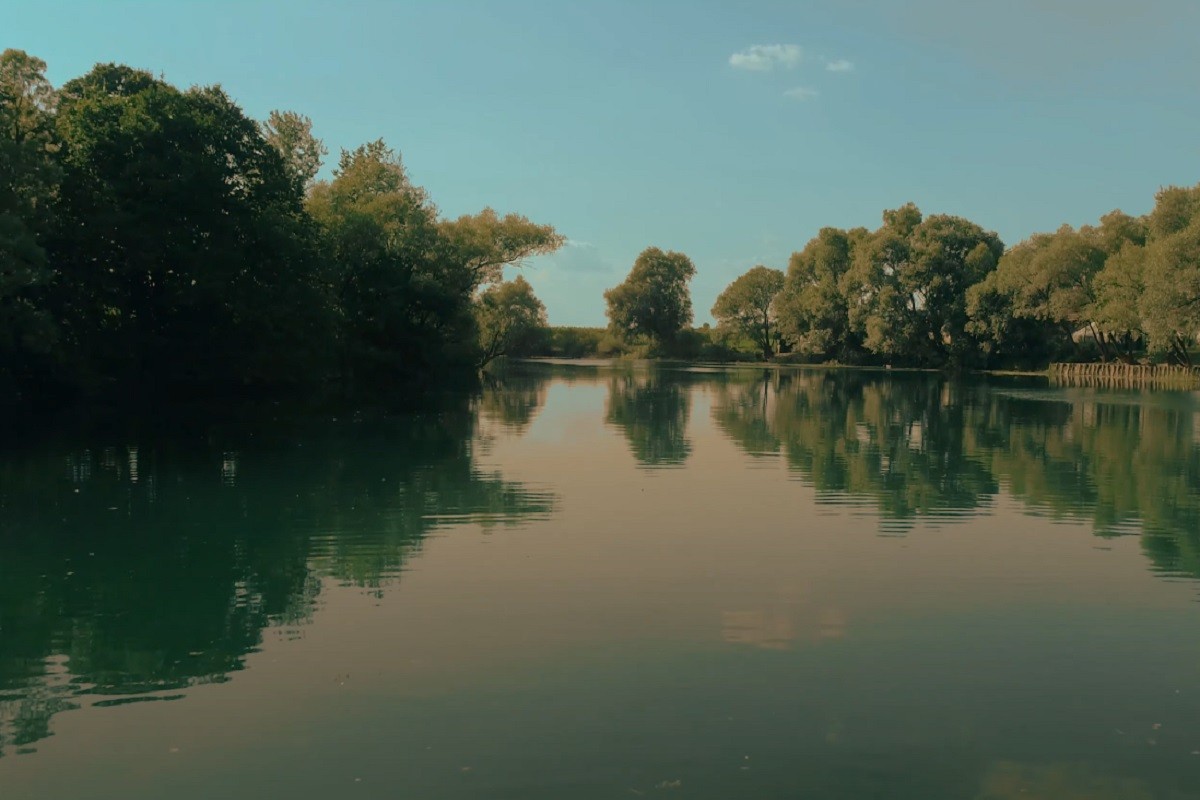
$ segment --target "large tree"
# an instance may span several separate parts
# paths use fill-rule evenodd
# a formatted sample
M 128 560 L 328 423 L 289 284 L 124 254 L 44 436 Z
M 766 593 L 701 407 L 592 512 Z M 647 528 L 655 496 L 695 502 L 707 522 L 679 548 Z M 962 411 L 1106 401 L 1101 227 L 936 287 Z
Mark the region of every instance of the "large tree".
M 781 332 L 789 339 L 798 352 L 820 357 L 845 359 L 861 347 L 861 339 L 850 327 L 847 302 L 842 284 L 853 263 L 855 247 L 870 235 L 864 228 L 847 231 L 826 226 L 800 251 L 791 256 L 785 285 L 779 300 L 779 323 Z
M 309 195 L 308 209 L 322 229 L 328 277 L 340 318 L 339 352 L 342 378 L 358 385 L 389 383 L 399 379 L 430 375 L 451 361 L 472 361 L 473 329 L 468 308 L 474 281 L 439 257 L 441 248 L 436 211 L 423 189 L 411 183 L 398 155 L 380 139 L 342 153 L 332 181 L 316 183 Z
M 398 155 L 381 140 L 342 153 L 333 181 L 314 184 L 307 206 L 324 231 L 330 280 L 342 321 L 341 347 L 343 376 L 360 385 L 447 378 L 479 363 L 481 356 L 473 299 L 479 287 L 501 281 L 504 266 L 521 264 L 528 257 L 554 251 L 564 240 L 549 225 L 538 225 L 515 213 L 501 217 L 490 209 L 450 221 L 440 220 L 425 191 L 411 183 Z
M 28 367 L 31 356 L 48 354 L 54 335 L 54 325 L 41 307 L 40 293 L 52 274 L 44 247 L 61 176 L 55 159 L 59 145 L 54 129 L 55 91 L 44 76 L 46 63 L 19 50 L 9 49 L 0 54 L 0 363 L 9 369 L 22 370 Z
M 75 348 L 98 379 L 162 385 L 299 379 L 314 364 L 311 349 L 324 341 L 320 320 L 310 314 L 320 307 L 315 281 L 313 239 L 302 209 L 300 191 L 279 153 L 263 137 L 259 127 L 218 87 L 179 90 L 143 71 L 108 63 L 63 86 L 56 125 L 65 149 L 59 220 L 49 248 L 57 269 L 56 310 L 69 324 Z
M 1053 233 L 1037 234 L 1009 249 L 1000 260 L 997 270 L 972 295 L 972 330 L 989 330 L 995 338 L 1014 327 L 1028 327 L 1028 322 L 1040 326 L 1042 339 L 1064 346 L 1086 334 L 1106 359 L 1120 350 L 1127 354 L 1137 334 L 1123 296 L 1132 280 L 1136 284 L 1139 279 L 1129 273 L 1137 256 L 1123 247 L 1140 247 L 1146 236 L 1144 222 L 1115 211 L 1103 217 L 1099 226 L 1083 226 L 1077 230 L 1066 224 Z M 993 298 L 995 302 L 984 302 L 985 297 Z M 1014 321 L 1004 320 L 1006 312 Z
M 1191 365 L 1190 349 L 1194 346 L 1200 327 L 1200 185 L 1191 188 L 1169 187 L 1158 194 L 1156 205 L 1149 217 L 1150 234 L 1144 257 L 1143 276 L 1145 291 L 1139 304 L 1139 310 L 1154 349 L 1167 351 L 1176 363 Z
M 718 297 L 711 311 L 720 325 L 750 339 L 758 348 L 764 359 L 769 360 L 775 355 L 776 314 L 776 300 L 784 284 L 785 278 L 782 271 L 759 265 L 751 269 L 733 281 Z
M 692 308 L 688 283 L 695 274 L 695 268 L 691 260 L 682 253 L 651 247 L 644 250 L 637 258 L 626 280 L 604 294 L 611 327 L 622 336 L 629 338 L 646 337 L 659 344 L 673 341 L 684 326 L 692 322 Z
M 884 214 L 884 225 L 855 249 L 854 266 L 841 282 L 847 298 L 851 328 L 863 337 L 865 347 L 880 356 L 929 364 L 957 363 L 969 357 L 977 345 L 967 330 L 967 290 L 994 269 L 1004 247 L 996 235 L 963 218 L 945 215 L 923 216 L 912 203 Z

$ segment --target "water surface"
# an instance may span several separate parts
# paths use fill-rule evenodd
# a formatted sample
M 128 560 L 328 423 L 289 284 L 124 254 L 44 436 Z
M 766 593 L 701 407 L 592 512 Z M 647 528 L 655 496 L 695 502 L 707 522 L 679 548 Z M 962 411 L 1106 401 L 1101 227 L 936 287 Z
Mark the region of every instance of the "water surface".
M 408 797 L 433 798 L 1200 798 L 1200 403 L 1194 394 L 1057 389 L 1033 379 L 961 382 L 920 374 L 514 364 L 477 395 L 420 416 L 161 421 L 33 432 L 0 455 L 0 797 L 15 798 Z

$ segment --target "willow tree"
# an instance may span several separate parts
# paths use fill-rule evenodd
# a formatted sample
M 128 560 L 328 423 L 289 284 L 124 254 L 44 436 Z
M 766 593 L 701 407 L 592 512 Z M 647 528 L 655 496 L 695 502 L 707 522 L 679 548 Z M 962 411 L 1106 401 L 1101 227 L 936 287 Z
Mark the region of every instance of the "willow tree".
M 843 280 L 852 329 L 862 336 L 865 348 L 881 356 L 930 364 L 959 362 L 971 356 L 977 345 L 968 330 L 967 289 L 984 279 L 994 268 L 1004 249 L 998 236 L 965 219 L 946 215 L 923 216 L 912 203 L 884 214 L 884 225 L 856 247 L 853 267 Z
M 785 277 L 782 271 L 759 265 L 752 268 L 736 279 L 718 296 L 711 312 L 721 326 L 749 339 L 754 343 L 766 361 L 774 357 L 777 326 L 776 300 L 784 285 Z
M 1168 352 L 1174 361 L 1191 366 L 1190 351 L 1200 330 L 1200 185 L 1191 188 L 1169 187 L 1158 194 L 1156 205 L 1149 217 L 1150 235 L 1146 249 L 1143 277 L 1145 288 L 1139 307 L 1152 346 Z
M 1125 246 L 1139 247 L 1145 239 L 1145 224 L 1116 210 L 1102 218 L 1099 226 L 1084 226 L 1078 229 L 1063 224 L 1056 232 L 1036 234 L 1007 251 L 981 291 L 1007 298 L 1011 317 L 1040 324 L 1042 337 L 1065 346 L 1084 337 L 1092 339 L 1104 360 L 1129 351 L 1137 335 L 1127 309 L 1119 307 L 1128 301 L 1121 296 L 1136 279 L 1129 274 L 1137 256 L 1131 252 L 1119 255 Z M 985 308 L 978 298 L 973 309 L 973 324 L 999 332 L 1007 323 L 983 320 Z M 991 312 L 1002 315 L 1004 311 L 997 307 Z
M 482 292 L 475 304 L 475 316 L 480 338 L 480 367 L 502 356 L 518 354 L 527 349 L 547 327 L 546 309 L 523 276 L 518 276 L 513 280 L 492 285 Z
M 853 263 L 855 247 L 870 235 L 863 227 L 848 231 L 826 226 L 800 251 L 791 256 L 785 283 L 778 302 L 780 332 L 790 340 L 797 352 L 821 357 L 845 359 L 861 348 L 861 339 L 851 330 L 846 296 L 842 284 Z
M 688 284 L 696 270 L 691 260 L 682 253 L 649 247 L 639 255 L 625 281 L 604 293 L 611 328 L 626 338 L 646 337 L 659 344 L 672 342 L 685 325 L 691 324 L 693 316 Z
M 559 248 L 564 240 L 551 226 L 536 224 L 515 213 L 501 217 L 490 209 L 453 220 L 441 220 L 426 191 L 411 182 L 398 154 L 380 139 L 342 153 L 332 181 L 316 183 L 309 194 L 308 208 L 323 230 L 329 277 L 341 323 L 339 336 L 343 379 L 360 386 L 426 382 L 464 376 L 477 365 L 481 357 L 474 300 L 478 289 L 501 281 L 504 267 Z

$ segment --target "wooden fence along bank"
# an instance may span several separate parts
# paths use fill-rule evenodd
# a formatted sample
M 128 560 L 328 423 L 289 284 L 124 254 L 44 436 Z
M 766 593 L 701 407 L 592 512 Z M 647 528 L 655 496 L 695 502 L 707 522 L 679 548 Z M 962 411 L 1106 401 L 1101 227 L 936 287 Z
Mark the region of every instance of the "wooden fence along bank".
M 1145 387 L 1183 389 L 1200 389 L 1200 367 L 1186 367 L 1174 365 L 1150 365 L 1115 363 L 1052 363 L 1048 371 L 1052 382 L 1070 386 L 1111 386 L 1133 388 Z

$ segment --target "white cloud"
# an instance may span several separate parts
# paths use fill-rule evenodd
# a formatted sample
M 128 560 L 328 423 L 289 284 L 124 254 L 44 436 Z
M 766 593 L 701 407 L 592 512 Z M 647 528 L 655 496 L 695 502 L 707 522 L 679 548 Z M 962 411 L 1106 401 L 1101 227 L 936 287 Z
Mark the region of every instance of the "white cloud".
M 783 92 L 784 96 L 795 100 L 802 101 L 814 98 L 818 96 L 818 91 L 814 89 L 806 87 L 796 87 Z
M 743 51 L 730 56 L 729 63 L 733 68 L 754 71 L 770 71 L 778 67 L 783 68 L 794 68 L 802 61 L 803 55 L 802 47 L 795 44 L 771 44 L 769 45 L 754 45 Z
M 834 72 L 846 72 L 854 70 L 855 66 L 853 62 L 845 59 L 838 59 L 836 60 L 828 61 L 825 68 L 827 71 Z

